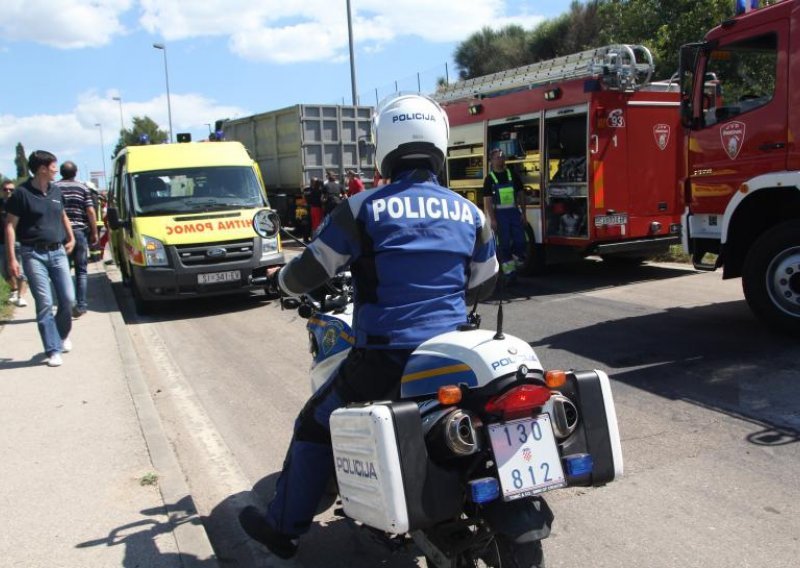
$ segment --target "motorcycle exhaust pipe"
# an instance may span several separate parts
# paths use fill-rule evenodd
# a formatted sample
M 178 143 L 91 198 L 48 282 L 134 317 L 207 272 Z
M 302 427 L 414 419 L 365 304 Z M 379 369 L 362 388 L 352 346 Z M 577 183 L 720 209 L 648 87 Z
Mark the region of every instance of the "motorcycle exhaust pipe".
M 476 427 L 470 414 L 460 409 L 455 411 L 446 417 L 444 422 L 444 437 L 445 445 L 449 448 L 451 452 L 457 456 L 464 456 L 471 455 L 479 451 L 479 439 L 476 432 Z
M 480 439 L 476 430 L 482 426 L 480 419 L 463 410 L 455 408 L 448 412 L 443 412 L 437 417 L 431 417 L 436 423 L 426 432 L 426 443 L 430 454 L 433 458 L 442 460 L 471 455 L 480 450 Z
M 552 423 L 555 436 L 559 439 L 563 440 L 573 433 L 579 421 L 579 416 L 577 408 L 573 402 L 566 396 L 557 392 L 553 392 L 550 399 L 553 406 L 553 418 Z

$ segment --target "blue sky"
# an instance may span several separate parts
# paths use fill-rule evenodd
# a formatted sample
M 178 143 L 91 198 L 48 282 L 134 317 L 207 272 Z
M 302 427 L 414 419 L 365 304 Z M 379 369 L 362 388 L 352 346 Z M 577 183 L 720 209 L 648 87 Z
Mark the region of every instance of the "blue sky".
M 151 116 L 165 131 L 168 127 L 164 52 L 152 47 L 153 43 L 166 44 L 173 132 L 190 132 L 195 140 L 206 136 L 215 119 L 250 115 L 296 104 L 351 104 L 351 89 L 345 0 L 0 0 L 0 73 L 4 86 L 0 99 L 0 173 L 15 178 L 14 153 L 17 142 L 22 142 L 28 155 L 34 148 L 53 151 L 61 161 L 70 159 L 78 163 L 80 179 L 110 167 L 110 154 L 118 139 L 121 120 L 127 129 L 133 116 Z M 569 0 L 351 0 L 354 30 L 357 89 L 362 104 L 370 104 L 395 90 L 416 90 L 418 72 L 423 92 L 432 90 L 438 77 L 457 75 L 452 56 L 458 43 L 483 26 L 501 27 L 514 22 L 527 28 L 569 10 Z

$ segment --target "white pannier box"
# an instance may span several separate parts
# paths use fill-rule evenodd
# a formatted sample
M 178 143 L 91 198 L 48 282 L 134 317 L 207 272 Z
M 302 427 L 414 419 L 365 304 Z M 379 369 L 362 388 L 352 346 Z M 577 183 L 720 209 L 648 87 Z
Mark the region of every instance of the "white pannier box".
M 423 434 L 419 407 L 413 402 L 355 404 L 335 411 L 331 415 L 330 424 L 336 476 L 344 511 L 347 516 L 375 528 L 391 533 L 400 534 L 428 526 L 445 519 L 459 516 L 463 500 L 463 490 L 457 472 L 444 469 L 429 461 Z

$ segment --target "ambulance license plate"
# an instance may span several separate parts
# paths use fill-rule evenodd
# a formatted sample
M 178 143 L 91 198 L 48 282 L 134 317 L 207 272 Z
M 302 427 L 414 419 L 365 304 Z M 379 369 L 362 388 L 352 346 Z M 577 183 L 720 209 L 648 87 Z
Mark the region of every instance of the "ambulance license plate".
M 237 281 L 241 280 L 241 272 L 237 270 L 229 271 L 198 274 L 198 284 L 202 285 L 211 284 L 223 283 Z
M 628 223 L 628 218 L 627 214 L 619 214 L 615 215 L 611 215 L 595 216 L 595 226 L 614 225 L 624 225 Z
M 489 425 L 489 433 L 497 467 L 504 500 L 508 501 L 536 494 L 566 486 L 566 482 L 556 444 L 549 415 L 542 414 L 534 418 L 525 418 L 497 424 Z

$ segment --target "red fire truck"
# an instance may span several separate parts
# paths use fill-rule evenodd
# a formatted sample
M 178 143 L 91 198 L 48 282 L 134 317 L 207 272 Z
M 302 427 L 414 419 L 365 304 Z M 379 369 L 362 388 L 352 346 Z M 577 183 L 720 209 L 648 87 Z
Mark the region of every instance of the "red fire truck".
M 529 255 L 525 271 L 539 274 L 549 264 L 595 253 L 608 260 L 640 260 L 680 242 L 680 219 L 684 204 L 677 183 L 682 164 L 678 162 L 680 137 L 678 84 L 649 82 L 654 68 L 650 52 L 644 46 L 616 45 L 603 47 L 457 83 L 434 95 L 448 113 L 451 131 L 447 160 L 447 179 L 449 186 L 482 206 L 481 190 L 487 170 L 487 155 L 496 147 L 504 150 L 508 165 L 516 169 L 526 187 Z
M 758 9 L 749 9 L 708 32 L 704 41 L 681 47 L 681 120 L 685 128 L 684 177 L 683 182 L 686 204 L 684 246 L 692 253 L 696 268 L 713 270 L 721 267 L 723 278 L 742 277 L 744 295 L 753 312 L 771 326 L 800 333 L 800 148 L 795 142 L 800 130 L 800 0 L 788 0 Z M 717 94 L 711 97 L 701 83 L 715 82 Z M 712 262 L 707 253 L 717 254 Z

